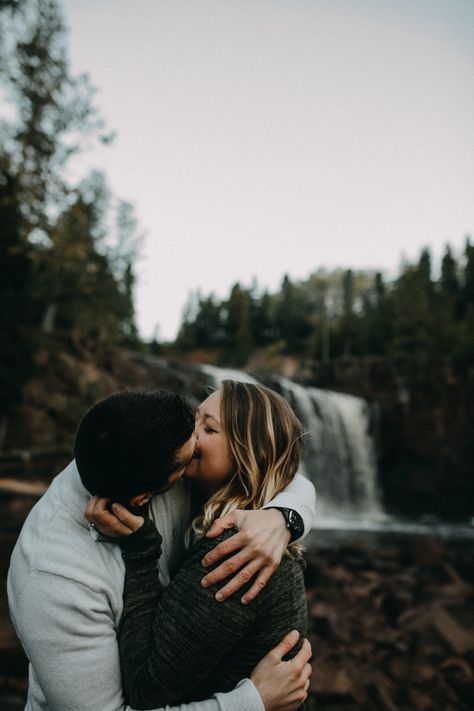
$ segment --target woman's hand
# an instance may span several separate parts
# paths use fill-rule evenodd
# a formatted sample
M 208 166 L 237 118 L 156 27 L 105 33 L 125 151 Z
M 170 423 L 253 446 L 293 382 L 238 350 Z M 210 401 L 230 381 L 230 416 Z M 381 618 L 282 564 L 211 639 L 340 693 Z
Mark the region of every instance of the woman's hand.
M 256 574 L 254 583 L 241 600 L 243 604 L 247 604 L 253 600 L 263 588 L 279 565 L 288 545 L 290 537 L 283 514 L 275 508 L 257 511 L 237 510 L 216 520 L 206 536 L 213 539 L 228 528 L 238 528 L 238 533 L 222 542 L 206 555 L 203 561 L 203 566 L 209 566 L 235 551 L 240 551 L 227 560 L 202 579 L 201 584 L 205 587 L 209 587 L 223 580 L 233 573 L 238 573 L 215 596 L 218 601 L 223 601 L 238 590 Z
M 133 514 L 123 506 L 117 503 L 110 504 L 111 500 L 104 497 L 93 496 L 88 503 L 85 512 L 85 516 L 89 523 L 97 529 L 104 535 L 111 538 L 127 536 L 139 529 L 144 524 L 144 518 Z

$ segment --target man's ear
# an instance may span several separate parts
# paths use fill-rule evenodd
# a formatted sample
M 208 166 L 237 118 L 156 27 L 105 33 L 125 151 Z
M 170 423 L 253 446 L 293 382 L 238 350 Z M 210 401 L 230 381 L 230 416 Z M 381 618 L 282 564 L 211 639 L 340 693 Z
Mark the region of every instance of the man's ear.
M 129 500 L 129 505 L 136 508 L 141 507 L 147 504 L 153 496 L 153 492 L 146 492 L 141 494 L 136 495 Z

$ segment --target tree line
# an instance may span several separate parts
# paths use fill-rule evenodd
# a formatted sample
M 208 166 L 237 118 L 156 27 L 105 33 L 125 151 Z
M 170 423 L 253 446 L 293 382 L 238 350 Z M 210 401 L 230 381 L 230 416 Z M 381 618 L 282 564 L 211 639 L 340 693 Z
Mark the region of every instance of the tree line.
M 434 276 L 430 251 L 424 248 L 416 262 L 402 264 L 398 277 L 388 282 L 380 272 L 348 270 L 317 270 L 306 280 L 294 281 L 286 274 L 279 289 L 274 293 L 259 289 L 257 283 L 247 288 L 238 283 L 233 285 L 227 298 L 218 299 L 211 294 L 204 296 L 198 292 L 191 293 L 175 345 L 183 353 L 199 349 L 216 349 L 220 354 L 220 364 L 242 366 L 257 348 L 266 348 L 271 354 L 292 354 L 309 357 L 324 363 L 334 358 L 375 355 L 393 358 L 401 370 L 413 379 L 422 378 L 428 364 L 435 358 L 449 357 L 456 367 L 463 368 L 474 362 L 474 247 L 467 237 L 462 255 L 456 256 L 448 245 L 442 258 L 439 274 Z
M 0 416 L 6 414 L 20 399 L 22 385 L 34 369 L 34 353 L 45 334 L 65 330 L 75 341 L 110 342 L 133 342 L 137 336 L 134 320 L 133 297 L 134 276 L 133 265 L 138 243 L 136 219 L 131 205 L 112 196 L 103 175 L 94 171 L 76 183 L 67 176 L 71 159 L 94 142 L 108 144 L 112 139 L 94 103 L 94 90 L 86 75 L 72 76 L 68 60 L 67 35 L 57 0 L 0 0 L 0 102 L 4 116 L 0 121 L 0 328 L 0 390 Z

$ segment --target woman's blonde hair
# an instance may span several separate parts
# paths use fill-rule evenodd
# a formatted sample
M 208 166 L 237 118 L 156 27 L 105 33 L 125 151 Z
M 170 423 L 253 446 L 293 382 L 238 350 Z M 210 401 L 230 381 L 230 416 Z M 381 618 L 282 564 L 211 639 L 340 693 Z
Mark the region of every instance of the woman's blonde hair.
M 206 502 L 202 515 L 194 520 L 192 526 L 195 533 L 200 536 L 210 527 L 215 519 L 236 509 L 259 509 L 271 500 L 291 482 L 297 471 L 301 456 L 303 428 L 288 402 L 277 393 L 261 385 L 225 380 L 222 384 L 221 418 L 227 437 L 232 466 L 228 481 Z

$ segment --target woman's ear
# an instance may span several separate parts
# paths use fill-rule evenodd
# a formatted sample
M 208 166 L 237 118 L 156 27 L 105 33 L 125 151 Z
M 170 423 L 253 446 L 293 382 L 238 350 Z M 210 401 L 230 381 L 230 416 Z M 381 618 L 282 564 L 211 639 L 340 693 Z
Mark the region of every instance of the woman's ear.
M 135 496 L 131 498 L 129 504 L 133 507 L 141 507 L 147 504 L 150 500 L 152 498 L 153 492 L 146 492 Z

